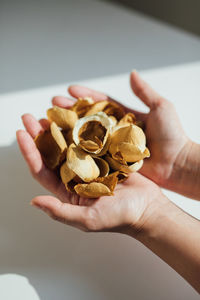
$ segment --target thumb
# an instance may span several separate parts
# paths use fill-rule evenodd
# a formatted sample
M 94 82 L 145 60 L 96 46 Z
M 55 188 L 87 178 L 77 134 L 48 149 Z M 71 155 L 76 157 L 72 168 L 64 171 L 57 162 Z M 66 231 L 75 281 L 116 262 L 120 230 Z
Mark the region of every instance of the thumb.
M 54 197 L 50 196 L 39 196 L 32 199 L 31 204 L 32 205 L 42 210 L 55 220 L 62 222 L 62 223 L 74 226 L 85 231 L 86 229 L 86 218 L 88 214 L 87 207 L 80 206 L 67 203 L 63 203 L 58 199 Z
M 151 109 L 154 108 L 160 104 L 164 101 L 164 98 L 163 98 L 156 92 L 141 78 L 137 72 L 137 71 L 134 70 L 130 75 L 130 84 L 133 91 L 136 96 L 145 104 Z

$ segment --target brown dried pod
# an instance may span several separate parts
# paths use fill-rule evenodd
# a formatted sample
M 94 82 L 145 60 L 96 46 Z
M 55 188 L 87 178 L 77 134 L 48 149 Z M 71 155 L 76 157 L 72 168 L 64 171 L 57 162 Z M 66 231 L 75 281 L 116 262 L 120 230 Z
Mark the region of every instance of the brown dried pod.
M 82 149 L 88 152 L 95 154 L 99 154 L 103 149 L 109 137 L 111 128 L 112 128 L 113 124 L 111 120 L 105 113 L 101 112 L 97 113 L 97 114 L 85 117 L 82 118 L 77 121 L 73 130 L 73 139 L 76 145 L 80 146 Z
M 67 129 L 69 130 L 61 130 L 62 133 L 68 146 L 73 143 L 73 139 L 72 132 L 74 130 L 70 129 Z
M 99 157 L 94 157 L 94 160 L 100 171 L 100 175 L 98 176 L 103 177 L 104 177 L 108 175 L 109 173 L 110 167 L 109 169 L 109 164 L 103 159 Z
M 64 160 L 67 147 L 67 145 L 63 136 L 61 132 L 57 126 L 56 123 L 52 122 L 48 131 L 45 131 L 38 135 L 35 139 L 35 143 L 40 152 L 44 162 L 46 166 L 50 169 L 54 169 Z
M 140 160 L 140 161 L 128 164 L 127 162 L 123 163 L 121 163 L 117 160 L 113 159 L 110 155 L 107 154 L 105 157 L 105 159 L 109 164 L 111 169 L 112 169 L 116 171 L 120 171 L 125 173 L 129 173 L 136 172 L 141 168 L 143 164 L 143 160 Z
M 76 193 L 82 197 L 87 198 L 97 198 L 103 196 L 108 196 L 113 195 L 113 192 L 118 180 L 118 172 L 115 172 L 105 177 L 100 177 L 98 178 L 94 181 L 90 183 L 86 184 L 79 184 L 74 187 Z
M 124 160 L 127 162 L 132 162 L 130 163 L 136 162 L 150 156 L 149 150 L 146 147 L 146 138 L 144 133 L 142 129 L 134 124 L 130 124 L 130 125 L 116 128 L 112 134 L 111 138 L 111 142 L 109 147 L 109 151 L 113 158 L 120 161 L 120 160 Z
M 99 169 L 94 160 L 89 154 L 85 152 L 79 147 L 74 144 L 71 144 L 68 149 L 67 152 L 67 161 L 66 161 L 68 168 L 74 172 L 77 175 L 85 182 L 89 182 L 93 180 L 98 177 L 100 173 Z
M 71 181 L 76 175 L 68 166 L 66 162 L 66 160 L 62 165 L 60 169 L 60 175 L 63 183 L 65 184 Z
M 47 110 L 47 115 L 48 119 L 52 122 L 54 122 L 61 128 L 65 130 L 69 129 L 73 129 L 74 126 L 78 118 L 77 113 L 69 109 L 65 109 L 57 106 L 54 106 L 54 107 Z
M 70 108 L 72 111 L 76 112 L 76 113 L 78 116 L 78 118 L 82 118 L 90 109 L 92 104 L 94 103 L 93 99 L 89 97 L 84 97 L 86 98 L 78 98 L 74 105 Z
M 86 116 L 92 115 L 102 111 L 106 113 L 109 116 L 113 116 L 118 120 L 120 120 L 125 114 L 124 108 L 122 106 L 118 104 L 113 101 L 109 101 L 105 100 L 106 101 L 99 101 L 94 103 L 91 107 L 86 114 Z
M 136 124 L 136 118 L 134 114 L 132 113 L 128 113 L 126 114 L 125 114 L 123 118 L 118 122 L 118 126 L 120 126 L 132 124 Z

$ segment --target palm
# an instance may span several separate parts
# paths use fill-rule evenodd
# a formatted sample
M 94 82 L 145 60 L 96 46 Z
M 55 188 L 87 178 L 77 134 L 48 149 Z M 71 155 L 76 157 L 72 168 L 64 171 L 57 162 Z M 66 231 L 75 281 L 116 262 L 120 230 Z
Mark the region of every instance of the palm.
M 90 207 L 90 218 L 88 218 L 89 222 L 87 225 L 88 228 L 93 231 L 118 231 L 125 228 L 133 227 L 137 224 L 139 219 L 151 202 L 152 195 L 160 192 L 157 186 L 139 174 L 133 174 L 122 184 L 118 184 L 115 190 L 115 194 L 112 196 L 108 196 L 102 197 L 96 200 L 87 199 L 79 198 L 79 205 L 88 206 Z
M 163 104 L 152 110 L 146 116 L 145 124 L 146 128 L 145 132 L 147 137 L 148 145 L 151 152 L 151 157 L 145 162 L 144 166 L 140 172 L 152 180 L 161 185 L 165 184 L 165 182 L 170 175 L 173 165 L 177 157 L 181 150 L 187 142 L 187 138 L 181 126 L 178 118 L 174 108 L 170 102 L 164 102 Z

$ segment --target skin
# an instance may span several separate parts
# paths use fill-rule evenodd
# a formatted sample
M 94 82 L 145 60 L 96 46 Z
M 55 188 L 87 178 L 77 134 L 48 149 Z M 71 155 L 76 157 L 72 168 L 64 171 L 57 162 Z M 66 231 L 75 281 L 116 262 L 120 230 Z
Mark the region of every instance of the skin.
M 149 113 L 145 114 L 141 112 L 133 111 L 137 118 L 145 122 L 145 130 L 149 148 L 151 152 L 151 158 L 145 160 L 144 166 L 139 173 L 132 174 L 123 184 L 118 184 L 114 196 L 104 197 L 97 199 L 85 199 L 66 192 L 64 185 L 57 178 L 54 173 L 46 168 L 42 161 L 41 156 L 35 145 L 33 138 L 42 131 L 48 128 L 49 124 L 47 120 L 38 121 L 28 113 L 21 117 L 26 130 L 17 130 L 17 140 L 22 153 L 34 178 L 47 189 L 56 196 L 39 196 L 33 199 L 31 203 L 44 211 L 54 219 L 82 230 L 95 232 L 102 231 L 118 232 L 132 236 L 141 242 L 164 260 L 191 284 L 200 293 L 200 223 L 177 207 L 164 196 L 158 185 L 172 190 L 195 199 L 200 199 L 200 156 L 199 145 L 194 144 L 185 134 L 181 126 L 173 105 L 154 91 L 142 80 L 136 72 L 131 72 L 130 81 L 133 91 L 149 108 Z M 80 86 L 70 86 L 69 92 L 73 98 L 90 96 L 95 100 L 114 100 L 103 94 Z M 75 101 L 62 97 L 53 97 L 52 104 L 66 108 L 72 105 Z

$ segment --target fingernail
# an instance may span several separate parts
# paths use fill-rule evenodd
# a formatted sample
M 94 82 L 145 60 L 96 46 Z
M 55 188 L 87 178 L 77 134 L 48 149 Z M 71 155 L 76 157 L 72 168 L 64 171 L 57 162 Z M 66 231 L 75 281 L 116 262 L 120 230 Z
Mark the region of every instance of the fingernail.
M 135 69 L 134 68 L 131 72 L 131 73 L 135 73 L 138 74 L 138 71 Z

